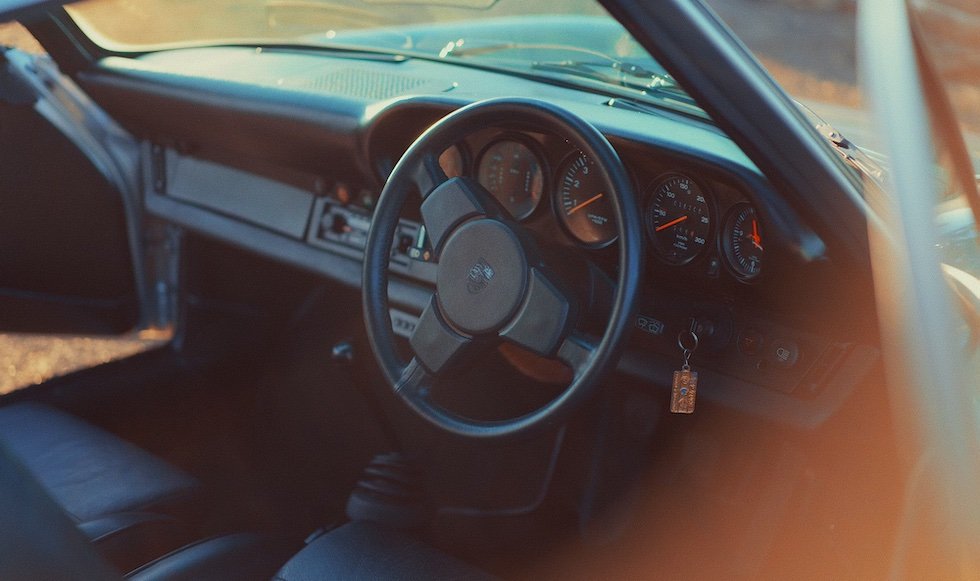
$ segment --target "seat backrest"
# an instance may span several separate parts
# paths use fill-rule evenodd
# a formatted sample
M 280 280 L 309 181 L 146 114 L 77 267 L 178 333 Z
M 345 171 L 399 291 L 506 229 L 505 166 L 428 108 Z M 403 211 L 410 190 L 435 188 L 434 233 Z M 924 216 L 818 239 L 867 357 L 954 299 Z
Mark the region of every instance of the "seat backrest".
M 13 456 L 0 443 L 0 579 L 18 580 L 25 579 L 53 579 L 98 581 L 111 579 L 119 581 L 120 577 L 101 557 L 43 488 Z

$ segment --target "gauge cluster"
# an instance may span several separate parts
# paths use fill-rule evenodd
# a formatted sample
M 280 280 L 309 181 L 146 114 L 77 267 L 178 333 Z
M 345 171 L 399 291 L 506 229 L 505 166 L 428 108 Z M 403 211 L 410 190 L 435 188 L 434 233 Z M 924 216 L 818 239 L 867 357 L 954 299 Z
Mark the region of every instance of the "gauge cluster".
M 652 262 L 664 269 L 697 273 L 712 278 L 727 277 L 743 283 L 753 283 L 762 276 L 766 269 L 765 226 L 757 210 L 738 189 L 716 175 L 685 164 L 657 158 L 648 151 L 625 159 L 634 180 Z M 448 177 L 467 175 L 478 180 L 515 219 L 524 222 L 555 222 L 566 241 L 588 250 L 600 250 L 614 245 L 617 239 L 617 228 L 607 182 L 592 160 L 563 141 L 538 134 L 487 129 L 451 147 L 440 156 L 440 164 Z

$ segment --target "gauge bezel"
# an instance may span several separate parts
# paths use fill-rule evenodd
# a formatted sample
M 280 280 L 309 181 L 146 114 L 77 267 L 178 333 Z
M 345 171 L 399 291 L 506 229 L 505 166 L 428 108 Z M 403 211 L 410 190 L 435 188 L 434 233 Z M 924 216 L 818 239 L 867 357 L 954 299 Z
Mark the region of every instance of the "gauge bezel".
M 598 168 L 598 165 L 585 154 L 578 150 L 573 150 L 565 155 L 558 164 L 553 180 L 554 186 L 551 190 L 551 201 L 552 211 L 563 232 L 578 246 L 591 250 L 598 250 L 607 248 L 617 242 L 619 237 L 617 232 L 610 240 L 591 243 L 583 240 L 576 235 L 566 222 L 563 213 L 561 201 L 561 187 L 563 174 L 562 170 L 566 168 L 566 163 L 569 167 L 576 157 L 583 156 Z
M 737 262 L 732 245 L 732 237 L 734 233 L 734 221 L 744 208 L 750 209 L 759 221 L 761 229 L 766 230 L 765 224 L 762 223 L 761 215 L 755 205 L 748 201 L 739 201 L 731 206 L 726 212 L 718 240 L 719 252 L 726 270 L 738 281 L 745 284 L 753 284 L 759 281 L 766 271 L 761 263 L 759 270 L 754 274 L 745 274 L 736 266 Z
M 643 224 L 654 256 L 662 263 L 669 266 L 685 266 L 693 263 L 705 257 L 710 249 L 715 246 L 717 227 L 716 219 L 718 214 L 717 203 L 714 193 L 706 184 L 704 180 L 693 177 L 689 174 L 682 171 L 671 170 L 660 174 L 652 180 L 644 191 Z M 660 249 L 652 219 L 653 205 L 659 188 L 668 181 L 677 177 L 686 179 L 694 183 L 700 190 L 704 196 L 709 220 L 705 243 L 696 253 L 684 260 L 678 261 L 667 258 Z
M 531 218 L 541 205 L 541 200 L 547 195 L 551 188 L 551 172 L 541 145 L 538 141 L 525 134 L 517 132 L 506 132 L 494 137 L 483 146 L 476 157 L 472 167 L 472 178 L 479 181 L 481 165 L 487 152 L 493 147 L 502 142 L 515 142 L 526 147 L 539 165 L 542 175 L 542 188 L 541 193 L 531 209 L 521 216 L 511 216 L 519 222 L 523 222 Z M 498 202 L 504 205 L 494 194 L 490 192 Z

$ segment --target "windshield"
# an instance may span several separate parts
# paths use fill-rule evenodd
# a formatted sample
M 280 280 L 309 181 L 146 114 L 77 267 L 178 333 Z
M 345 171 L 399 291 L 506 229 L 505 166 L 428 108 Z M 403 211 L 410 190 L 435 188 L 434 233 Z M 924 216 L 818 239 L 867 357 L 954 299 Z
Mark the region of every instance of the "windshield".
M 512 71 L 539 78 L 557 79 L 596 91 L 663 104 L 668 96 L 671 104 L 701 114 L 668 73 L 594 0 L 438 0 L 431 2 L 404 0 L 183 0 L 177 5 L 171 0 L 88 0 L 67 8 L 82 30 L 95 42 L 113 51 L 136 52 L 178 47 L 238 43 L 368 50 Z

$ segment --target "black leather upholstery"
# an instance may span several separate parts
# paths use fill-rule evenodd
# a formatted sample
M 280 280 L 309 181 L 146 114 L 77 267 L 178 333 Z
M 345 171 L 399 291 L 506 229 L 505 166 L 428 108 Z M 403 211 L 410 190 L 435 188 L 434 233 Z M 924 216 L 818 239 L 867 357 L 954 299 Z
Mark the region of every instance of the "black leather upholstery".
M 195 479 L 135 446 L 58 410 L 35 403 L 23 403 L 0 408 L 0 440 L 76 522 L 90 521 L 117 513 L 163 509 L 190 498 L 200 486 Z
M 35 403 L 24 403 L 0 408 L 0 443 L 18 460 L 76 524 L 81 531 L 120 572 L 129 571 L 183 544 L 190 538 L 185 524 L 165 513 L 179 510 L 194 496 L 200 486 L 196 480 L 139 448 L 63 412 Z M 142 512 L 150 509 L 161 513 Z
M 127 576 L 130 581 L 185 581 L 234 580 L 238 581 L 259 580 L 267 581 L 290 555 L 289 548 L 265 536 L 248 533 L 239 533 L 202 540 L 177 550 L 138 569 Z
M 131 571 L 160 556 L 168 553 L 188 542 L 193 537 L 184 522 L 172 516 L 141 512 L 128 512 L 115 514 L 78 524 L 83 534 L 94 543 L 99 552 L 122 572 Z
M 356 521 L 338 528 L 318 538 L 289 560 L 276 575 L 276 581 L 310 581 L 327 579 L 339 581 L 367 581 L 399 579 L 438 580 L 481 580 L 494 579 L 490 575 L 429 546 L 414 538 L 394 530 L 384 528 L 367 521 Z
M 178 521 L 168 516 L 139 511 L 169 504 L 193 494 L 198 485 L 195 480 L 140 449 L 62 412 L 32 402 L 0 408 L 0 579 L 98 579 L 115 577 L 112 570 L 84 539 L 94 542 L 123 572 L 162 553 L 158 540 L 171 546 L 182 538 Z M 215 537 L 184 546 L 133 570 L 127 577 L 133 581 L 187 581 L 268 579 L 274 575 L 279 581 L 411 579 L 484 580 L 493 577 L 402 533 L 365 521 L 355 521 L 319 537 L 290 559 L 293 549 L 262 535 L 243 533 Z
M 16 581 L 48 579 L 97 581 L 105 579 L 118 579 L 117 575 L 95 551 L 56 503 L 13 455 L 0 443 L 0 579 Z
M 128 512 L 115 514 L 78 524 L 78 528 L 82 531 L 85 536 L 94 542 L 104 542 L 118 535 L 120 531 L 143 527 L 165 527 L 176 526 L 179 522 L 175 517 L 142 512 Z

